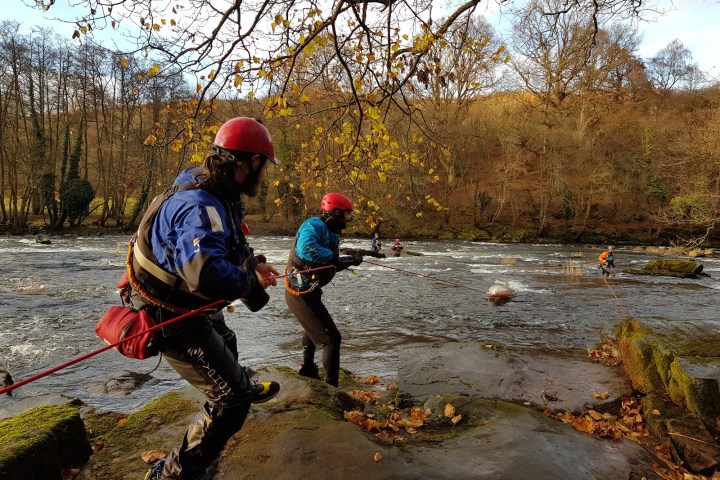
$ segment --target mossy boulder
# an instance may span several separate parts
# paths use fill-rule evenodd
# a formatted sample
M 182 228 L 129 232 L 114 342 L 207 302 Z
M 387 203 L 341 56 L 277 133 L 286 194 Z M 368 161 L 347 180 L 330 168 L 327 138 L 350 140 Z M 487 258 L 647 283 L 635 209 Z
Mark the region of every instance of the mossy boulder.
M 650 434 L 658 438 L 666 438 L 674 453 L 687 469 L 710 477 L 720 466 L 720 456 L 715 439 L 706 429 L 698 426 L 697 417 L 687 415 L 684 410 L 673 403 L 665 396 L 651 394 L 643 397 L 641 401 L 642 411 L 647 413 L 644 416 Z
M 692 260 L 668 259 L 660 259 L 649 262 L 641 269 L 623 269 L 623 273 L 627 273 L 641 275 L 650 275 L 669 276 L 683 278 L 697 278 L 702 275 L 703 265 L 696 261 Z
M 621 352 L 626 370 L 635 388 L 647 395 L 666 396 L 676 405 L 699 418 L 710 430 L 712 434 L 720 433 L 720 360 L 720 340 L 717 335 L 720 322 L 696 321 L 678 321 L 654 319 L 639 319 L 625 318 L 619 325 L 617 331 L 618 345 Z
M 110 423 L 106 422 L 108 414 L 99 413 L 88 417 L 85 421 L 93 433 L 93 443 L 102 446 L 83 469 L 77 480 L 111 479 L 116 480 L 130 480 L 142 478 L 149 466 L 140 458 L 144 451 L 159 450 L 165 453 L 169 451 L 178 443 L 191 420 L 197 413 L 205 398 L 192 387 L 186 387 L 185 391 L 172 391 L 150 402 L 137 411 L 120 420 L 112 414 Z
M 76 406 L 66 405 L 41 405 L 8 419 L 0 421 L 0 478 L 7 479 L 40 480 L 60 480 L 62 470 L 79 467 L 87 461 L 92 451 L 83 422 Z

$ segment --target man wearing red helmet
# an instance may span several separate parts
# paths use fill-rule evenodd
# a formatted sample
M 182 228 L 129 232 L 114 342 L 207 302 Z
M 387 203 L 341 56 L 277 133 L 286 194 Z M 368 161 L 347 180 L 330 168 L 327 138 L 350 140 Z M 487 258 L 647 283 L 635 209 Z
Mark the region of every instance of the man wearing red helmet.
M 400 238 L 396 238 L 394 239 L 394 243 L 391 248 L 393 252 L 395 257 L 399 257 L 401 256 L 401 252 L 404 248 L 402 244 L 401 243 Z
M 248 244 L 240 225 L 242 195 L 256 196 L 268 161 L 278 165 L 269 131 L 257 119 L 239 117 L 227 121 L 217 132 L 212 153 L 206 157 L 202 170 L 188 169 L 181 174 L 173 187 L 152 201 L 132 242 L 132 253 L 128 262 L 128 276 L 133 290 L 131 298 L 135 308 L 145 308 L 158 322 L 222 299 L 231 302 L 239 298 L 252 312 L 261 309 L 270 300 L 265 288 L 276 283 L 275 276 L 280 273 L 260 255 L 256 256 Z M 277 395 L 280 386 L 275 382 L 252 383 L 245 370 L 238 362 L 236 334 L 226 325 L 221 310 L 213 310 L 185 319 L 163 329 L 158 346 L 168 362 L 182 377 L 205 394 L 207 399 L 200 413 L 188 427 L 183 442 L 148 472 L 145 479 L 203 479 L 207 468 L 217 459 L 229 438 L 242 427 L 251 403 L 264 402 Z
M 304 329 L 302 340 L 303 350 L 303 362 L 299 374 L 320 380 L 318 368 L 314 361 L 316 347 L 322 348 L 323 356 L 322 360 L 325 373 L 325 382 L 337 387 L 339 383 L 339 372 L 341 335 L 326 307 L 322 302 L 322 287 L 328 284 L 337 272 L 345 269 L 352 265 L 360 265 L 363 260 L 361 256 L 339 256 L 339 236 L 346 227 L 354 210 L 352 202 L 345 196 L 339 193 L 328 193 L 322 198 L 319 216 L 309 218 L 299 227 L 286 265 L 285 294 L 286 303 Z M 318 268 L 309 272 L 303 271 Z

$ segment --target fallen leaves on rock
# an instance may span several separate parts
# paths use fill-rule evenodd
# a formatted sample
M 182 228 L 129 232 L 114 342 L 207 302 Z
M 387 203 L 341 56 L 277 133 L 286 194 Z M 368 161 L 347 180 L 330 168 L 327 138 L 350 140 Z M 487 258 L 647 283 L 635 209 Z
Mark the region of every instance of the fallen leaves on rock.
M 380 452 L 376 452 L 373 458 L 376 462 L 380 461 L 382 458 L 382 456 Z
M 594 362 L 600 363 L 607 366 L 619 366 L 623 364 L 623 360 L 620 351 L 613 340 L 607 339 L 598 349 L 590 350 L 588 353 L 589 358 Z
M 609 438 L 615 440 L 626 438 L 640 444 L 641 440 L 649 437 L 642 408 L 637 399 L 633 397 L 622 398 L 620 415 L 616 415 L 606 412 L 601 412 L 591 409 L 585 414 L 576 416 L 569 412 L 555 414 L 546 409 L 545 414 L 572 426 L 581 431 L 604 438 Z M 671 447 L 667 444 L 657 444 L 655 448 L 655 454 L 662 462 L 653 465 L 653 471 L 661 478 L 665 480 L 715 480 L 719 478 L 715 476 L 709 477 L 692 473 L 674 462 Z M 660 411 L 654 410 L 649 414 L 660 415 Z
M 344 412 L 344 417 L 347 421 L 356 425 L 369 433 L 396 441 L 401 441 L 417 433 L 426 423 L 427 418 L 433 413 L 431 409 L 417 406 L 403 409 L 390 405 L 378 403 L 381 395 L 377 392 L 362 390 L 351 390 L 349 395 L 378 410 L 369 412 L 358 409 Z
M 348 394 L 368 405 L 375 405 L 380 398 L 380 393 L 376 392 L 364 390 L 353 390 L 348 392 Z
M 456 415 L 456 411 L 455 407 L 451 404 L 450 405 L 449 403 L 445 405 L 444 412 L 444 416 L 450 419 L 453 425 L 453 427 L 462 419 L 462 415 Z
M 609 393 L 607 392 L 603 392 L 601 393 L 597 391 L 594 391 L 593 393 L 593 397 L 601 400 L 605 400 L 609 397 Z
M 145 463 L 149 464 L 154 463 L 158 460 L 163 459 L 166 455 L 165 451 L 160 450 L 148 450 L 150 451 L 145 451 L 140 454 L 141 458 Z
M 364 383 L 368 385 L 374 385 L 379 383 L 380 381 L 379 377 L 376 375 L 371 375 L 367 377 L 363 378 L 359 376 L 353 375 L 353 379 L 354 378 L 360 382 Z
M 648 435 L 641 410 L 641 406 L 635 398 L 631 397 L 622 400 L 620 416 L 606 412 L 602 413 L 592 409 L 584 415 L 576 416 L 569 412 L 560 413 L 544 412 L 549 416 L 572 426 L 581 431 L 602 437 L 617 440 L 624 437 L 636 441 Z
M 376 419 L 376 414 L 365 412 L 358 409 L 344 412 L 344 418 L 349 422 L 357 425 L 367 432 L 378 436 L 391 439 L 397 441 L 405 440 L 408 436 L 416 434 L 419 428 L 423 427 L 427 418 L 432 414 L 431 408 L 413 407 L 407 410 L 385 405 L 387 412 L 383 418 Z

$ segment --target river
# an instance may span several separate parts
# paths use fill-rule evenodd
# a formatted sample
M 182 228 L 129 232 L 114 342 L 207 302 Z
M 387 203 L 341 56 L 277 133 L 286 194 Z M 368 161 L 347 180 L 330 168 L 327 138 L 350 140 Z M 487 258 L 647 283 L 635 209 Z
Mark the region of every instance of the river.
M 374 374 L 389 382 L 396 374 L 400 346 L 404 344 L 457 341 L 500 342 L 511 345 L 544 347 L 549 349 L 592 348 L 626 312 L 635 317 L 702 320 L 717 318 L 717 291 L 720 287 L 720 258 L 700 258 L 710 278 L 686 279 L 627 275 L 619 271 L 623 268 L 640 268 L 656 256 L 620 248 L 616 254 L 618 274 L 606 281 L 595 267 L 595 259 L 602 246 L 502 244 L 456 241 L 404 241 L 405 251 L 418 254 L 380 259 L 370 257 L 352 272 L 340 272 L 325 290 L 324 300 L 343 335 L 341 366 L 361 376 Z M 39 244 L 30 236 L 0 236 L 0 367 L 9 371 L 16 382 L 103 347 L 92 328 L 108 306 L 121 303 L 115 285 L 123 270 L 128 236 L 79 237 L 70 235 L 53 237 L 50 245 Z M 183 385 L 174 371 L 156 357 L 142 361 L 129 359 L 110 349 L 14 390 L 15 399 L 52 393 L 75 397 L 101 408 L 131 413 L 152 398 Z M 267 365 L 283 365 L 298 369 L 301 358 L 301 329 L 285 305 L 282 287 L 270 287 L 270 305 L 254 315 L 242 306 L 226 316 L 228 324 L 237 332 L 241 363 L 255 369 Z M 292 239 L 288 237 L 252 236 L 251 245 L 282 270 Z M 104 392 L 96 386 L 126 371 L 152 378 L 127 396 Z M 518 292 L 507 304 L 496 305 L 488 301 L 485 294 L 493 283 L 506 283 Z M 342 240 L 342 247 L 369 249 L 369 240 L 350 238 Z

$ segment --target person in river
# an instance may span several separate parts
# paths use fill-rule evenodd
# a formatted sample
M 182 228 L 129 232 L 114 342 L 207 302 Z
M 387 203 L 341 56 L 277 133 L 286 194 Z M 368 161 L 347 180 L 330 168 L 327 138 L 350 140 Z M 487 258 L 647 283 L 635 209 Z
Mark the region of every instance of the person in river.
M 391 246 L 391 250 L 392 250 L 395 257 L 400 257 L 402 251 L 404 247 L 401 243 L 400 238 L 395 238 L 394 241 L 393 245 Z
M 615 265 L 615 259 L 614 255 L 615 249 L 613 246 L 608 246 L 607 250 L 602 252 L 598 257 L 599 264 L 598 267 L 602 272 L 603 276 L 609 277 L 610 275 L 614 275 Z
M 286 264 L 285 291 L 286 303 L 304 330 L 302 338 L 303 354 L 303 362 L 299 371 L 300 375 L 320 380 L 318 365 L 314 363 L 316 348 L 322 348 L 322 361 L 324 369 L 325 382 L 336 387 L 339 385 L 339 374 L 341 335 L 331 315 L 322 301 L 322 288 L 332 280 L 336 272 L 361 264 L 363 260 L 362 256 L 339 256 L 339 237 L 351 219 L 354 207 L 350 199 L 339 193 L 328 193 L 322 199 L 320 207 L 320 215 L 307 219 L 298 229 Z
M 382 244 L 378 233 L 375 233 L 371 241 L 371 245 L 372 249 L 373 252 L 377 253 L 381 250 Z
M 259 120 L 239 116 L 224 123 L 215 135 L 213 152 L 205 158 L 202 171 L 186 170 L 181 173 L 174 186 L 153 200 L 131 242 L 127 274 L 131 289 L 130 298 L 135 309 L 146 309 L 158 323 L 219 300 L 230 302 L 239 298 L 253 313 L 265 306 L 269 299 L 266 288 L 276 284 L 277 269 L 249 247 L 240 225 L 238 215 L 243 195 L 256 196 L 268 162 L 278 164 L 269 131 Z M 204 311 L 162 329 L 157 342 L 168 363 L 188 382 L 205 394 L 206 400 L 201 410 L 185 432 L 183 442 L 147 472 L 145 479 L 199 480 L 205 478 L 206 471 L 217 459 L 231 436 L 241 429 L 252 403 L 264 402 L 276 396 L 280 388 L 276 381 L 252 383 L 239 360 L 236 334 L 225 323 L 221 308 Z

